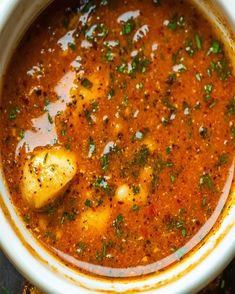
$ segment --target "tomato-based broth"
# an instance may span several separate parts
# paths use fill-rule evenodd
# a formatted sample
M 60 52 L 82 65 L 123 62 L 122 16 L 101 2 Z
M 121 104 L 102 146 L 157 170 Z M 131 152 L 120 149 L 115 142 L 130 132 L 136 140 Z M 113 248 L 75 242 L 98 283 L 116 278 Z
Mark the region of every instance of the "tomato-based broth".
M 30 29 L 16 50 L 6 74 L 2 93 L 1 116 L 1 152 L 5 176 L 13 202 L 29 230 L 51 251 L 72 264 L 95 273 L 114 276 L 137 275 L 154 271 L 157 267 L 144 271 L 143 267 L 155 264 L 160 268 L 179 259 L 208 233 L 223 207 L 217 205 L 223 196 L 225 201 L 228 194 L 223 187 L 227 184 L 231 186 L 235 138 L 235 76 L 225 46 L 207 19 L 189 1 L 153 0 L 104 1 L 84 2 L 66 0 L 54 2 Z M 130 273 L 120 270 L 132 268 Z M 119 273 L 113 273 L 112 269 L 119 269 Z

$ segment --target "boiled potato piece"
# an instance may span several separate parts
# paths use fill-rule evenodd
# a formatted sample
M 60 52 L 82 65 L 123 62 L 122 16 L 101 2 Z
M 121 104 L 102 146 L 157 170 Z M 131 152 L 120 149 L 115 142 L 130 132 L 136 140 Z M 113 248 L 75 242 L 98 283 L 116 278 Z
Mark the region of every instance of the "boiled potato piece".
M 121 186 L 120 184 L 116 190 L 114 198 L 118 201 L 131 204 L 136 203 L 142 202 L 145 203 L 147 199 L 147 190 L 145 186 L 140 184 L 137 186 L 139 191 L 136 193 L 134 193 L 133 189 L 126 184 L 122 184 Z
M 78 102 L 76 106 L 77 106 L 78 113 L 82 111 L 84 105 L 88 105 L 94 101 L 102 97 L 107 94 L 108 84 L 108 76 L 103 74 L 100 73 L 102 72 L 95 72 L 95 73 L 84 76 L 78 83 L 75 87 L 71 89 L 71 91 L 70 96 L 74 96 L 76 97 Z
M 89 209 L 81 214 L 81 216 L 78 222 L 79 227 L 84 231 L 92 232 L 92 234 L 100 234 L 104 232 L 107 226 L 109 218 L 110 218 L 110 209 L 106 207 L 99 207 L 94 210 L 90 209 Z
M 66 188 L 68 184 L 72 179 L 75 175 L 77 170 L 76 157 L 72 152 L 61 149 L 49 149 L 37 151 L 33 154 L 30 159 L 26 159 L 25 163 L 23 167 L 23 174 L 21 184 L 21 188 L 22 196 L 32 208 L 39 209 L 50 203 L 58 197 Z

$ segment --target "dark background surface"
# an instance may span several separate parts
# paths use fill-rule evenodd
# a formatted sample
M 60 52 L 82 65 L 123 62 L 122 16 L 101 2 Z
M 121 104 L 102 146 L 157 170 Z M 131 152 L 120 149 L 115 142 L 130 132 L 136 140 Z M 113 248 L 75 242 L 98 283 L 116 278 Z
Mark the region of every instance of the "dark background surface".
M 25 280 L 21 276 L 14 268 L 0 250 L 0 294 L 21 294 L 23 290 L 25 284 Z M 204 289 L 199 294 L 214 294 L 218 293 L 231 294 L 235 294 L 235 258 L 230 265 L 226 269 L 214 282 L 210 284 Z

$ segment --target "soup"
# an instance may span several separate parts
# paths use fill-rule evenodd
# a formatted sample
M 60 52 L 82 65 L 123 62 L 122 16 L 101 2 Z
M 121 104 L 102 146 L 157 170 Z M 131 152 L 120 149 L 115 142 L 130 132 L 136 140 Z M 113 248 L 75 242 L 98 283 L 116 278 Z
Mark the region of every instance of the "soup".
M 225 46 L 206 18 L 188 1 L 141 1 L 135 0 L 82 2 L 70 1 L 55 1 L 30 29 L 16 50 L 6 74 L 2 93 L 1 116 L 1 153 L 5 175 L 14 205 L 32 234 L 50 251 L 72 265 L 96 274 L 121 277 L 139 275 L 155 271 L 178 260 L 207 235 L 215 221 L 213 217 L 222 195 L 225 199 L 228 195 L 223 193 L 234 163 L 235 123 L 235 79 Z

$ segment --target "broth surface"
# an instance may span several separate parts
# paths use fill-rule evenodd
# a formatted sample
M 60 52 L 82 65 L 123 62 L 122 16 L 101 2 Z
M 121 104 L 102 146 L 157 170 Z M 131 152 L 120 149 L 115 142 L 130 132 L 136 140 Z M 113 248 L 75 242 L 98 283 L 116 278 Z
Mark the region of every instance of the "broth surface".
M 39 241 L 68 261 L 83 261 L 91 265 L 99 265 L 111 268 L 124 268 L 148 265 L 161 260 L 176 252 L 193 238 L 212 215 L 220 198 L 234 159 L 235 129 L 235 79 L 222 42 L 209 22 L 187 1 L 141 1 L 137 0 L 119 1 L 96 1 L 78 5 L 78 1 L 69 1 L 54 2 L 32 26 L 17 49 L 6 74 L 0 111 L 1 133 L 1 151 L 5 175 L 13 201 L 28 228 Z M 25 165 L 39 154 L 44 154 L 43 167 L 51 150 L 60 150 L 64 154 L 72 154 L 76 159 L 76 173 L 55 198 L 40 209 L 33 209 L 26 200 L 22 186 Z M 44 179 L 39 177 L 43 187 Z

